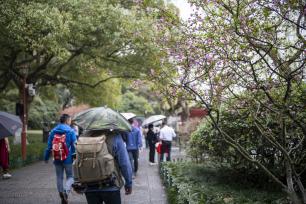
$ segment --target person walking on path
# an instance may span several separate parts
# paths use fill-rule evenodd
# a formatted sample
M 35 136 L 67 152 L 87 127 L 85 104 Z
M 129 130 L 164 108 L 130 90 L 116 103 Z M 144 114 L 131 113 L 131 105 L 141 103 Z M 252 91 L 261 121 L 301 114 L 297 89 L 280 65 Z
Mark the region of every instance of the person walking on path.
M 164 156 L 164 155 L 167 151 L 167 156 L 166 160 L 169 161 L 170 161 L 171 157 L 171 144 L 174 137 L 176 137 L 176 135 L 173 128 L 166 125 L 166 121 L 163 121 L 161 130 L 160 131 L 160 140 L 162 141 L 161 152 L 160 161 L 163 162 Z
M 128 133 L 126 142 L 126 146 L 130 160 L 132 166 L 133 172 L 134 173 L 133 178 L 137 175 L 138 167 L 139 149 L 141 149 L 142 145 L 142 139 L 141 134 L 139 128 L 132 126 L 132 128 L 131 132 Z M 133 118 L 132 118 L 128 120 L 131 125 L 133 124 L 134 120 Z
M 12 175 L 8 173 L 9 165 L 9 156 L 10 148 L 9 141 L 7 137 L 0 139 L 0 166 L 2 167 L 3 171 L 3 179 L 8 179 L 12 177 Z
M 75 150 L 76 136 L 74 130 L 70 127 L 71 123 L 71 117 L 67 114 L 63 114 L 60 118 L 60 122 L 51 132 L 48 139 L 48 143 L 47 147 L 45 151 L 44 159 L 47 164 L 51 152 L 53 153 L 54 161 L 53 163 L 55 167 L 56 175 L 56 180 L 57 188 L 58 192 L 63 204 L 68 203 L 68 196 L 70 192 L 72 187 L 71 187 L 74 182 L 73 176 L 73 172 L 72 168 L 73 158 L 75 154 Z M 64 170 L 66 174 L 66 182 L 64 187 L 63 183 L 64 179 Z
M 146 137 L 148 142 L 149 148 L 149 159 L 150 165 L 154 165 L 155 163 L 155 144 L 157 143 L 158 139 L 156 133 L 154 133 L 153 128 L 153 124 L 149 124 L 148 128 L 149 130 L 148 129 L 147 135 Z
M 85 192 L 86 199 L 88 204 L 103 204 L 121 204 L 121 200 L 120 189 L 123 185 L 121 178 L 115 178 L 110 181 L 101 183 L 97 182 L 93 182 L 92 184 L 87 184 L 85 188 L 81 184 L 79 190 L 77 187 L 79 186 L 74 185 L 74 190 L 79 193 Z M 125 181 L 124 188 L 125 186 L 125 194 L 128 195 L 132 193 L 132 169 L 128 154 L 124 143 L 121 134 L 117 134 L 113 136 L 106 136 L 110 137 L 107 141 L 108 147 L 111 143 L 112 150 L 111 153 L 115 160 L 115 165 L 118 172 L 120 176 L 122 175 Z

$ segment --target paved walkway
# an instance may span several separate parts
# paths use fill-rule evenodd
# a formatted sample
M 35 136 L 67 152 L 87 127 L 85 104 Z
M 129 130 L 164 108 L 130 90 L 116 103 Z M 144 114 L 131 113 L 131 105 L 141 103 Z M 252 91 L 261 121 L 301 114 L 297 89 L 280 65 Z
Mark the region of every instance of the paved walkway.
M 38 162 L 38 163 L 13 171 L 13 178 L 8 180 L 0 180 L 0 204 L 53 204 L 60 203 L 59 197 L 56 189 L 54 168 L 52 164 L 46 164 L 43 162 Z M 167 204 L 166 197 L 158 172 L 158 166 L 149 166 L 148 159 L 148 151 L 146 150 L 140 152 L 139 171 L 135 180 L 133 180 L 133 194 L 127 196 L 122 192 L 122 204 Z M 86 200 L 84 195 L 79 195 L 73 192 L 69 199 L 71 204 L 86 204 Z M 179 150 L 174 148 L 173 155 Z

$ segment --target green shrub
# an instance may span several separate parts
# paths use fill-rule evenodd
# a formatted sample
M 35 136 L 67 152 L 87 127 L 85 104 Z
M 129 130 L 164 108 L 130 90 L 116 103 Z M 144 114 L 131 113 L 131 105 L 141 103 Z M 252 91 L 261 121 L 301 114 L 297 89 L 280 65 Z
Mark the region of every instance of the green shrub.
M 161 175 L 167 187 L 168 200 L 170 204 L 225 204 L 223 203 L 232 204 L 242 203 L 255 204 L 276 204 L 287 203 L 284 194 L 277 188 L 271 188 L 272 190 L 264 190 L 253 187 L 245 183 L 238 180 L 239 175 L 234 175 L 232 171 L 225 169 L 219 169 L 201 164 L 195 164 L 190 162 L 170 163 L 162 163 L 161 170 Z M 240 180 L 244 178 L 240 176 Z
M 21 167 L 43 159 L 44 148 L 45 149 L 46 148 L 46 144 L 42 142 L 42 136 L 39 132 L 39 134 L 28 134 L 27 137 L 29 143 L 26 147 L 26 160 L 22 161 L 21 149 L 21 145 L 19 144 L 15 145 L 13 144 L 13 140 L 14 139 L 10 138 L 10 145 L 11 149 L 10 156 L 10 168 L 12 169 Z
M 305 122 L 306 115 L 305 108 L 305 92 L 306 84 L 303 85 L 304 89 L 293 86 L 292 95 L 287 105 L 291 109 L 288 109 L 294 120 L 285 114 L 281 114 L 283 110 L 279 109 L 271 110 L 273 106 L 269 100 L 265 98 L 263 93 L 257 93 L 256 97 L 265 105 L 261 105 L 253 99 L 254 96 L 247 93 L 242 93 L 239 99 L 233 98 L 223 105 L 218 115 L 218 128 L 229 135 L 233 142 L 237 144 L 254 159 L 271 171 L 275 176 L 281 180 L 285 179 L 285 166 L 286 158 L 282 152 L 284 150 L 287 152 L 294 164 L 295 169 L 299 172 L 303 172 L 306 167 L 305 150 L 306 143 L 303 139 L 305 135 L 301 127 Z M 207 157 L 212 158 L 220 163 L 225 163 L 238 171 L 252 175 L 256 175 L 258 171 L 256 167 L 243 157 L 240 153 L 225 142 L 224 136 L 212 124 L 209 120 L 204 120 L 200 126 L 191 136 L 188 153 L 198 161 L 202 161 Z M 270 91 L 277 102 L 281 100 L 283 89 L 275 89 Z M 255 121 L 259 121 L 264 127 L 265 137 L 256 125 Z M 277 141 L 281 147 L 275 145 L 272 141 Z M 260 175 L 253 180 L 260 181 L 261 177 Z M 284 104 L 278 104 L 278 107 L 283 107 Z M 271 141 L 268 140 L 268 135 Z

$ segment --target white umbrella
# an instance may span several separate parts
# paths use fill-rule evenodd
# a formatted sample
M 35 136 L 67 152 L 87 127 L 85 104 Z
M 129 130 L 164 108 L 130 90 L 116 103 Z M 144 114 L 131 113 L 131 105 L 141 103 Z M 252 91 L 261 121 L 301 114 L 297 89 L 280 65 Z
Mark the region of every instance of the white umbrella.
M 166 118 L 166 116 L 162 115 L 154 115 L 149 117 L 143 121 L 142 126 L 146 126 L 147 125 L 155 122 L 158 121 L 162 120 Z
M 137 116 L 133 113 L 127 112 L 129 113 L 119 113 L 127 120 L 128 120 Z

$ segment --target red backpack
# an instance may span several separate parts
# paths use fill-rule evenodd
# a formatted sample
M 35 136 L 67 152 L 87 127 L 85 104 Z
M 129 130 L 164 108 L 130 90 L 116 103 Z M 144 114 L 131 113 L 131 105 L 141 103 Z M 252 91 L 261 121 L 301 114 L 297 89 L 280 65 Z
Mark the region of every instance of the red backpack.
M 52 143 L 52 151 L 54 160 L 58 160 L 62 161 L 66 159 L 68 155 L 68 149 L 66 143 L 66 134 L 55 134 Z

